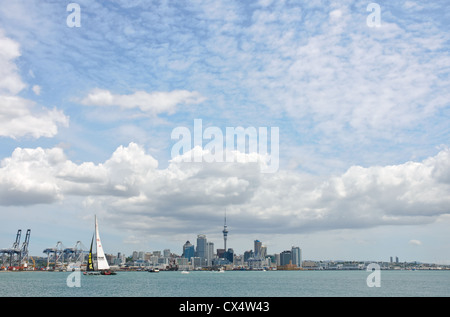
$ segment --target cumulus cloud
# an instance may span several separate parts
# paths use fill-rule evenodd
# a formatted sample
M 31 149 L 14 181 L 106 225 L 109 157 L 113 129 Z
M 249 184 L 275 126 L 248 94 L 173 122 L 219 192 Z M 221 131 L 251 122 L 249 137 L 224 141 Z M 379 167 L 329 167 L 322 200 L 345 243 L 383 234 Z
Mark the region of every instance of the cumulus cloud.
M 99 89 L 94 89 L 80 102 L 83 104 L 93 106 L 116 106 L 127 109 L 139 108 L 141 111 L 153 114 L 167 113 L 172 114 L 175 112 L 178 105 L 184 104 L 188 105 L 201 103 L 205 98 L 201 96 L 198 92 L 192 92 L 184 90 L 177 90 L 169 92 L 156 92 L 150 93 L 143 91 L 138 91 L 129 95 L 114 94 L 107 90 Z
M 14 62 L 15 59 L 20 56 L 20 47 L 18 43 L 5 36 L 4 31 L 0 29 L 0 93 L 5 94 L 16 94 L 26 87 L 25 83 L 21 79 L 16 65 Z
M 0 186 L 4 189 L 0 198 L 0 205 L 30 205 L 45 202 L 50 203 L 63 199 L 66 195 L 89 196 L 101 195 L 108 196 L 127 197 L 137 195 L 144 185 L 142 179 L 146 178 L 148 171 L 155 169 L 157 165 L 156 160 L 144 153 L 142 148 L 133 143 L 126 147 L 119 147 L 107 161 L 97 165 L 90 162 L 76 164 L 68 159 L 61 148 L 44 149 L 40 148 L 32 149 L 17 148 L 10 157 L 2 160 L 0 171 Z
M 0 136 L 9 137 L 14 139 L 25 136 L 31 136 L 35 138 L 44 137 L 52 137 L 57 134 L 59 125 L 68 126 L 68 118 L 60 111 L 56 109 L 51 110 L 44 108 L 40 110 L 36 110 L 36 105 L 33 101 L 23 98 L 17 95 L 27 86 L 22 80 L 14 60 L 20 56 L 20 48 L 18 43 L 5 36 L 4 32 L 0 29 Z M 40 87 L 36 85 L 32 89 L 38 96 L 40 92 Z
M 52 203 L 59 199 L 62 199 L 62 189 L 54 177 L 55 170 L 61 163 L 64 157 L 61 149 L 49 149 L 45 150 L 41 148 L 33 149 L 25 149 L 17 148 L 8 159 L 6 158 L 1 161 L 0 178 L 0 204 L 5 205 L 27 205 L 43 203 Z
M 446 177 L 450 169 L 450 150 L 444 149 L 435 156 L 420 162 L 408 162 L 399 165 L 366 167 L 353 166 L 341 175 L 324 180 L 318 179 L 311 175 L 282 171 L 272 174 L 261 174 L 259 163 L 191 163 L 173 159 L 167 168 L 159 169 L 157 161 L 140 146 L 131 142 L 127 147 L 120 146 L 105 163 L 96 164 L 88 162 L 77 164 L 69 160 L 61 148 L 45 149 L 16 149 L 11 156 L 2 161 L 0 171 L 0 205 L 27 205 L 56 202 L 70 196 L 81 196 L 84 200 L 84 207 L 105 210 L 110 218 L 116 220 L 119 228 L 156 234 L 175 233 L 182 229 L 196 231 L 209 226 L 208 221 L 221 218 L 226 207 L 229 216 L 235 219 L 235 230 L 242 233 L 257 232 L 278 232 L 293 233 L 343 228 L 367 228 L 386 225 L 405 225 L 431 223 L 441 215 L 448 214 L 450 182 Z
M 54 137 L 58 132 L 58 126 L 68 126 L 69 120 L 61 110 L 53 109 L 49 110 L 44 108 L 39 111 L 35 111 L 36 105 L 33 101 L 17 96 L 10 96 L 0 95 L 0 136 L 6 136 L 14 139 L 25 136 L 31 136 L 35 138 L 44 137 Z

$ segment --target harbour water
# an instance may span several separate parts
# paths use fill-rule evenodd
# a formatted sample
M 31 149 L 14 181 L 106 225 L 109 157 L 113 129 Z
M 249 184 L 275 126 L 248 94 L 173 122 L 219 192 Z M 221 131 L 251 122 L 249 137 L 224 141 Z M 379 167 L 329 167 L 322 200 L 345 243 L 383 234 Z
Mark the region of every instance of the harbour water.
M 193 271 L 188 274 L 183 274 L 179 271 L 153 273 L 143 272 L 120 272 L 116 275 L 110 276 L 86 276 L 81 273 L 70 275 L 72 272 L 0 272 L 0 297 L 261 297 L 423 297 L 450 297 L 450 271 L 401 271 L 389 270 L 380 272 L 380 287 L 369 287 L 366 280 L 371 272 L 363 271 L 229 271 L 221 273 L 206 271 Z

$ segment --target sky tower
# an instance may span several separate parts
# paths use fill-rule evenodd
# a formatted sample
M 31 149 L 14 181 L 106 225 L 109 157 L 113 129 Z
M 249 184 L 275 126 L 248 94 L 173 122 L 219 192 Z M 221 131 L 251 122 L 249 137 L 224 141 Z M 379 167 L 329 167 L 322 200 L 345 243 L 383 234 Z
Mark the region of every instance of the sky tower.
M 227 248 L 226 247 L 227 238 L 228 232 L 226 222 L 226 212 L 225 210 L 224 224 L 224 228 L 222 232 L 223 232 L 224 244 L 224 250 L 226 253 Z

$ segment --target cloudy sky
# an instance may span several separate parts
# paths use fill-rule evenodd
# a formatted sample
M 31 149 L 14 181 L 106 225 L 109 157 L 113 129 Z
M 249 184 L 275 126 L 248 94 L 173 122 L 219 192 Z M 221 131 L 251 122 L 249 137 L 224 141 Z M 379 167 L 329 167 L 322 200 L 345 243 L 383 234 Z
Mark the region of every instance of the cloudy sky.
M 0 13 L 0 248 L 11 247 L 18 229 L 32 229 L 30 251 L 34 256 L 61 240 L 66 247 L 79 241 L 88 246 L 93 231 L 94 215 L 98 217 L 106 253 L 161 250 L 167 247 L 179 254 L 186 239 L 195 244 L 197 234 L 205 234 L 218 248 L 223 246 L 221 235 L 225 210 L 229 229 L 228 246 L 240 253 L 253 248 L 253 240 L 260 239 L 271 254 L 300 245 L 305 259 L 388 260 L 391 255 L 401 260 L 450 263 L 450 32 L 450 4 L 446 1 L 378 1 L 380 27 L 373 26 L 377 11 L 368 11 L 369 1 L 306 1 L 288 0 L 222 1 L 213 0 L 167 1 L 114 0 L 108 1 L 79 0 L 80 27 L 70 24 L 77 20 L 67 8 L 71 1 L 49 0 L 1 0 Z M 194 119 L 202 119 L 203 128 L 212 127 L 225 132 L 227 127 L 279 128 L 279 169 L 272 173 L 261 173 L 263 162 L 235 162 L 188 163 L 171 154 L 178 139 L 171 138 L 175 128 L 184 127 L 194 132 Z M 251 156 L 250 150 L 235 155 Z

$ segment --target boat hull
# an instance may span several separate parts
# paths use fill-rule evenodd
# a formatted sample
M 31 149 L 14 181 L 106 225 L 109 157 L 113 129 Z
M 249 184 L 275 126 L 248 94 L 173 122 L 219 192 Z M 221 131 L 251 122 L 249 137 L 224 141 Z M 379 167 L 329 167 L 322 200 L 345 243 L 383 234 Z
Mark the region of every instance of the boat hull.
M 85 275 L 116 275 L 117 273 L 113 271 L 87 271 L 82 273 Z
M 100 272 L 83 272 L 84 275 L 100 275 Z

